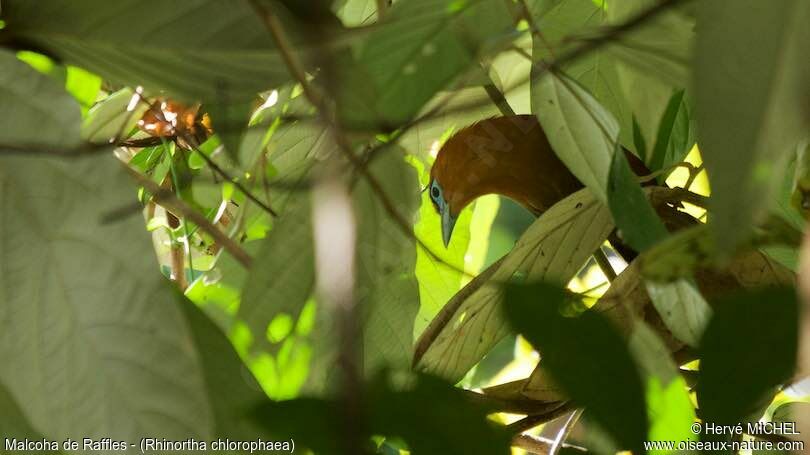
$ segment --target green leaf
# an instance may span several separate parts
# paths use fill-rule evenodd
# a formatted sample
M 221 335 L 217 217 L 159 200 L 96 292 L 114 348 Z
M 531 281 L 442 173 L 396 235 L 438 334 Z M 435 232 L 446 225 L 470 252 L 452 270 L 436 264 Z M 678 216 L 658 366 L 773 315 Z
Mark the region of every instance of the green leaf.
M 521 237 L 511 252 L 499 261 L 486 269 L 452 298 L 421 336 L 417 344 L 414 362 L 416 368 L 455 382 L 459 380 L 509 332 L 500 310 L 503 298 L 502 289 L 498 284 L 508 281 L 514 277 L 521 280 L 552 280 L 562 282 L 570 280 L 596 248 L 602 244 L 614 227 L 607 207 L 598 202 L 587 189 L 583 189 L 555 205 L 538 218 Z
M 113 3 L 100 0 L 78 2 L 47 0 L 34 4 L 19 0 L 3 1 L 3 12 L 6 25 L 4 32 L 37 45 L 63 60 L 86 69 L 116 83 L 132 86 L 141 85 L 152 91 L 165 90 L 183 99 L 214 101 L 226 99 L 230 102 L 251 101 L 259 91 L 289 80 L 290 76 L 263 22 L 247 2 L 227 4 L 211 0 L 200 0 L 191 5 L 183 3 L 166 3 L 157 1 L 126 0 Z M 122 21 L 135 21 L 137 26 L 120 26 Z
M 82 108 L 82 112 L 86 113 L 89 108 L 95 103 L 101 88 L 102 81 L 100 77 L 81 68 L 73 66 L 67 66 L 67 76 L 65 84 L 66 90 L 78 101 Z
M 101 218 L 136 201 L 136 191 L 119 161 L 111 155 L 69 160 L 6 157 L 0 159 L 0 238 L 3 243 L 0 260 L 0 332 L 0 379 L 24 410 L 33 425 L 50 439 L 110 438 L 136 442 L 146 434 L 173 439 L 207 439 L 218 431 L 201 362 L 183 311 L 177 307 L 175 293 L 157 271 L 153 248 L 139 216 L 133 216 L 102 225 Z
M 415 334 L 421 333 L 430 321 L 440 310 L 445 303 L 461 288 L 464 278 L 462 273 L 433 258 L 422 248 L 417 248 L 416 275 L 419 285 L 420 311 L 415 324 Z M 473 210 L 464 210 L 459 216 L 455 225 L 452 240 L 449 246 L 445 248 L 442 241 L 440 219 L 430 199 L 429 195 L 426 191 L 421 194 L 421 203 L 419 211 L 419 220 L 414 226 L 414 232 L 425 244 L 429 248 L 448 264 L 453 264 L 462 269 L 465 264 L 464 258 L 470 244 L 470 232 Z M 410 160 L 418 171 L 423 170 L 421 185 L 426 186 L 429 178 L 429 170 L 423 168 L 418 160 Z
M 261 242 L 261 246 L 246 279 L 242 292 L 242 301 L 236 317 L 246 322 L 256 341 L 260 343 L 256 347 L 268 347 L 265 334 L 270 323 L 277 315 L 283 314 L 297 318 L 313 291 L 315 281 L 314 260 L 310 200 L 306 192 L 291 199 L 275 222 L 273 228 Z
M 700 338 L 711 316 L 712 310 L 701 294 L 693 280 L 685 278 L 681 278 L 673 282 L 663 283 L 651 281 L 645 281 L 647 291 L 658 313 L 674 336 L 680 340 L 692 346 L 697 346 Z
M 640 369 L 644 383 L 648 417 L 650 424 L 647 441 L 664 440 L 684 441 L 697 438 L 690 430 L 690 426 L 695 420 L 695 414 L 685 381 L 681 376 L 668 348 L 649 326 L 641 320 L 635 320 L 629 342 L 629 348 Z M 661 450 L 651 453 L 673 453 Z
M 57 81 L 39 72 L 17 58 L 15 54 L 4 49 L 0 49 L 0 66 L 3 70 L 0 74 L 0 122 L 0 144 L 20 146 L 70 148 L 78 145 L 80 140 L 79 133 L 81 118 L 79 106 Z
M 178 298 L 179 306 L 188 324 L 192 340 L 198 353 L 205 387 L 213 414 L 215 429 L 215 436 L 245 441 L 257 438 L 260 428 L 249 417 L 251 411 L 267 398 L 254 378 L 246 369 L 230 341 L 216 324 L 212 321 L 194 304 L 184 299 Z
M 532 54 L 535 58 L 549 61 L 570 51 L 583 44 L 571 37 L 589 36 L 602 30 L 608 24 L 606 11 L 599 5 L 600 1 L 586 0 L 537 0 L 529 3 L 530 9 L 538 27 L 542 32 L 542 39 L 534 37 Z M 621 143 L 628 148 L 633 148 L 635 144 L 632 134 L 632 122 L 633 112 L 620 83 L 617 59 L 602 48 L 593 51 L 562 66 L 565 73 L 585 87 L 619 122 Z M 532 73 L 532 77 L 536 76 L 536 68 Z
M 362 401 L 363 408 L 355 409 L 348 408 L 343 400 L 326 400 L 303 398 L 281 402 L 267 403 L 259 408 L 255 414 L 257 419 L 267 430 L 285 438 L 294 438 L 296 442 L 308 447 L 320 454 L 347 454 L 346 445 L 351 437 L 367 447 L 367 453 L 371 453 L 372 436 L 399 437 L 408 445 L 409 454 L 428 455 L 458 453 L 474 455 L 505 455 L 509 453 L 509 436 L 502 428 L 498 428 L 487 420 L 487 409 L 472 403 L 463 392 L 446 383 L 428 376 L 417 376 L 404 391 L 392 386 L 387 374 L 381 374 L 375 381 L 366 384 L 367 399 Z M 349 416 L 362 418 L 357 424 L 346 427 Z
M 691 132 L 688 108 L 684 100 L 684 91 L 680 90 L 673 94 L 666 107 L 660 121 L 653 151 L 648 161 L 650 169 L 654 172 L 665 169 L 683 160 L 694 142 Z M 666 176 L 661 176 L 658 181 L 662 183 Z
M 607 190 L 611 161 L 618 139 L 619 126 L 614 117 L 600 105 L 592 95 L 575 81 L 563 73 L 548 71 L 532 87 L 532 110 L 537 116 L 555 152 L 572 173 L 592 191 L 600 201 L 607 203 Z
M 90 108 L 81 126 L 81 136 L 83 140 L 94 143 L 104 143 L 116 138 L 125 137 L 129 134 L 148 107 L 145 103 L 137 103 L 131 112 L 127 110 L 128 106 L 133 98 L 134 90 L 125 88 L 111 94 Z
M 662 115 L 673 92 L 688 87 L 690 81 L 692 52 L 694 37 L 694 20 L 675 8 L 671 8 L 645 21 L 626 33 L 621 33 L 606 47 L 605 52 L 615 60 L 622 94 L 639 123 L 641 133 L 648 143 L 652 143 L 659 127 L 658 122 Z M 627 0 L 607 5 L 608 25 L 622 24 L 644 11 L 657 6 L 657 0 Z
M 790 379 L 795 369 L 797 355 L 799 310 L 795 288 L 772 288 L 736 295 L 719 301 L 715 306 L 715 313 L 701 341 L 700 354 L 701 362 L 697 395 L 701 416 L 704 421 L 720 424 L 733 424 L 744 421 L 755 421 L 760 415 L 750 415 L 761 406 L 769 402 L 777 386 Z
M 624 153 L 614 153 L 610 172 L 607 196 L 610 209 L 623 241 L 641 253 L 668 236 L 666 228 L 650 204 L 644 192 L 639 185 L 637 177 L 630 167 Z
M 577 405 L 585 408 L 588 415 L 610 434 L 622 448 L 643 453 L 642 443 L 647 437 L 648 424 L 642 379 L 623 338 L 601 314 L 589 310 L 576 317 L 564 316 L 560 312 L 566 299 L 566 291 L 556 285 L 536 283 L 520 286 L 515 285 L 507 287 L 504 309 L 508 321 L 520 333 L 541 353 L 543 366 L 566 393 Z
M 408 369 L 413 350 L 414 323 L 419 307 L 418 284 L 415 277 L 416 247 L 412 239 L 404 235 L 397 224 L 385 210 L 377 194 L 365 180 L 359 180 L 352 194 L 353 205 L 357 223 L 356 266 L 356 284 L 355 295 L 362 326 L 362 358 L 363 372 L 368 378 L 384 366 L 396 371 Z M 384 192 L 405 219 L 412 219 L 419 205 L 419 186 L 415 170 L 403 160 L 401 151 L 392 150 L 374 161 L 368 170 L 381 182 Z M 336 318 L 320 306 L 315 331 L 319 335 L 315 340 L 311 373 L 308 383 L 308 391 L 319 392 L 336 385 L 335 375 L 338 350 Z
M 410 453 L 417 455 L 426 455 L 460 453 L 474 455 L 505 455 L 511 453 L 509 447 L 510 437 L 502 427 L 498 428 L 487 420 L 487 409 L 470 402 L 465 393 L 442 381 L 429 376 L 420 376 L 415 386 L 403 391 L 392 391 L 390 385 L 378 384 L 372 395 L 374 405 L 370 417 L 374 431 L 381 434 L 401 437 L 408 444 Z
M 19 405 L 17 401 L 0 381 L 0 432 L 5 440 L 17 439 L 19 442 L 26 439 L 34 441 L 41 441 L 43 437 L 31 424 L 28 420 L 23 410 Z M 56 453 L 51 451 L 44 451 L 47 453 Z M 6 444 L 4 440 L 4 448 L 6 448 Z
M 800 0 L 787 0 L 777 7 L 755 0 L 720 0 L 698 4 L 698 32 L 695 65 L 696 110 L 700 133 L 701 149 L 709 175 L 712 190 L 711 219 L 720 252 L 728 254 L 752 232 L 752 225 L 765 215 L 778 184 L 783 177 L 787 160 L 801 138 L 806 137 L 810 114 L 807 108 L 807 82 L 810 78 L 810 29 L 804 25 L 810 22 L 810 3 Z
M 350 53 L 346 53 L 339 59 L 338 76 L 341 86 L 337 95 L 338 109 L 341 121 L 350 126 L 361 128 L 377 128 L 390 131 L 409 120 L 440 90 L 445 89 L 465 71 L 477 64 L 481 54 L 491 53 L 493 48 L 513 38 L 513 19 L 505 3 L 487 1 L 411 0 L 395 3 L 386 14 L 381 26 L 374 29 L 365 40 Z

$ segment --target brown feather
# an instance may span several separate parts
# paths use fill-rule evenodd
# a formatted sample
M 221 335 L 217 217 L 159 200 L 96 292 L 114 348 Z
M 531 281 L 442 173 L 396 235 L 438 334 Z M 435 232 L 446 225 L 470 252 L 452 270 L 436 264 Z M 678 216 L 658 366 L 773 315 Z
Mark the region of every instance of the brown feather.
M 537 120 L 532 114 L 487 119 L 462 129 L 448 140 L 441 149 L 431 170 L 431 178 L 438 181 L 443 190 L 451 212 L 455 217 L 467 205 L 478 197 L 492 193 L 510 197 L 538 216 L 559 200 L 579 189 L 583 186 L 556 156 Z
M 556 155 L 538 121 L 534 115 L 517 115 L 490 118 L 466 127 L 452 136 L 440 150 L 431 171 L 431 179 L 437 180 L 443 190 L 453 216 L 457 216 L 462 209 L 476 198 L 488 194 L 499 194 L 515 200 L 536 215 L 541 214 L 557 202 L 583 187 L 582 183 L 572 174 Z M 634 172 L 640 175 L 649 173 L 643 163 L 629 151 L 624 150 Z

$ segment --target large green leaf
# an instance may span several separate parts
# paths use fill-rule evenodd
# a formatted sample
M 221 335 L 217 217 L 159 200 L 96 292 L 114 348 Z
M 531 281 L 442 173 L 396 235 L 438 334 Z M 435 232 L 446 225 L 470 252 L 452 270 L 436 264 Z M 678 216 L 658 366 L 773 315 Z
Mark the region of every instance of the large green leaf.
M 652 145 L 659 127 L 659 121 L 673 92 L 688 88 L 690 76 L 690 65 L 694 36 L 694 20 L 674 8 L 661 13 L 629 33 L 621 33 L 604 49 L 617 63 L 617 68 L 622 94 L 639 123 L 640 130 L 647 143 Z M 610 3 L 607 8 L 608 23 L 612 25 L 620 24 L 657 5 L 657 0 L 627 0 L 619 2 Z
M 534 19 L 542 33 L 542 39 L 535 38 L 533 44 L 533 59 L 550 61 L 571 51 L 582 43 L 572 37 L 589 36 L 607 24 L 607 12 L 594 0 L 538 0 L 529 3 Z M 620 138 L 623 145 L 633 149 L 632 130 L 632 110 L 622 89 L 617 69 L 619 65 L 615 57 L 607 53 L 605 49 L 598 49 L 583 56 L 565 64 L 562 68 L 567 74 L 585 87 L 618 120 L 620 127 Z
M 680 278 L 675 281 L 667 283 L 663 283 L 646 280 L 645 285 L 652 302 L 662 319 L 675 337 L 692 346 L 696 346 L 711 316 L 711 308 L 700 293 L 694 281 L 686 278 Z
M 1 382 L 0 385 L 0 434 L 2 434 L 5 440 L 10 440 L 15 439 L 22 442 L 26 439 L 34 441 L 42 440 L 42 435 L 32 427 L 18 403 Z
M 641 376 L 624 339 L 605 317 L 594 311 L 586 311 L 581 315 L 573 317 L 562 315 L 566 298 L 566 291 L 559 286 L 541 283 L 507 287 L 504 310 L 510 324 L 541 352 L 543 367 L 550 373 L 554 380 L 578 406 L 584 407 L 589 416 L 612 435 L 620 447 L 643 453 L 642 442 L 647 438 L 648 420 L 645 408 L 644 388 Z
M 136 442 L 147 433 L 169 438 L 207 438 L 215 433 L 215 422 L 198 353 L 184 316 L 167 282 L 157 272 L 151 244 L 139 216 L 101 225 L 102 216 L 136 201 L 134 188 L 126 184 L 128 177 L 114 157 L 104 156 L 63 161 L 8 157 L 0 159 L 0 269 L 0 359 L 4 365 L 0 377 L 35 426 L 50 438 L 108 437 Z
M 712 222 L 721 252 L 727 253 L 752 232 L 752 224 L 764 215 L 783 176 L 787 160 L 801 138 L 806 137 L 810 116 L 807 106 L 810 99 L 807 82 L 810 78 L 810 30 L 806 25 L 810 20 L 810 3 L 800 0 L 786 0 L 777 7 L 757 0 L 700 2 L 697 9 L 699 22 L 695 63 L 695 83 L 700 146 L 710 177 L 712 192 Z
M 583 189 L 550 208 L 523 234 L 512 251 L 501 260 L 484 271 L 451 299 L 422 335 L 418 343 L 414 361 L 417 368 L 457 382 L 501 339 L 510 332 L 500 310 L 503 297 L 501 285 L 516 275 L 523 280 L 549 280 L 563 282 L 570 280 L 596 248 L 602 244 L 614 226 L 608 209 L 596 200 L 587 189 Z
M 354 190 L 352 196 L 357 224 L 356 271 L 357 278 L 355 295 L 358 312 L 362 319 L 362 364 L 367 376 L 386 366 L 395 370 L 407 368 L 412 355 L 414 322 L 419 308 L 418 285 L 415 278 L 416 247 L 412 239 L 404 235 L 397 224 L 385 210 L 377 194 L 366 181 L 360 180 Z M 405 219 L 411 220 L 419 206 L 419 190 L 415 170 L 404 161 L 401 150 L 391 150 L 373 162 L 369 169 L 381 183 L 387 196 Z M 319 391 L 334 385 L 338 347 L 335 323 L 336 318 L 321 306 L 315 330 L 319 336 L 315 339 L 314 356 L 308 385 L 310 391 Z
M 0 48 L 0 90 L 0 144 L 23 146 L 55 146 L 66 148 L 78 145 L 81 116 L 79 105 L 63 88 L 57 81 L 35 70 L 27 64 L 17 59 L 14 53 Z
M 684 91 L 680 90 L 674 93 L 667 104 L 659 124 L 655 142 L 647 162 L 648 166 L 652 172 L 666 169 L 683 160 L 694 143 L 694 135 L 691 125 L 689 108 L 684 98 Z M 664 182 L 667 173 L 659 177 L 659 182 Z
M 315 280 L 311 211 L 308 194 L 304 193 L 293 198 L 287 205 L 262 243 L 249 273 L 242 291 L 242 300 L 237 316 L 246 323 L 261 347 L 267 342 L 265 335 L 269 323 L 277 316 L 283 314 L 297 318 L 312 293 Z
M 395 3 L 382 22 L 353 52 L 344 54 L 340 60 L 338 78 L 341 85 L 337 96 L 340 118 L 344 123 L 357 127 L 392 130 L 412 117 L 440 90 L 445 89 L 465 71 L 471 69 L 481 55 L 492 51 L 494 47 L 513 37 L 513 20 L 505 2 L 474 0 L 451 1 L 447 0 L 410 0 Z
M 644 383 L 648 418 L 650 423 L 648 440 L 668 440 L 681 441 L 696 439 L 696 435 L 688 429 L 695 420 L 695 414 L 685 381 L 680 375 L 677 366 L 673 360 L 668 348 L 649 326 L 641 320 L 635 320 L 629 342 L 629 349 L 639 367 Z M 650 453 L 675 453 L 661 450 Z
M 663 223 L 650 204 L 644 192 L 639 185 L 637 177 L 630 168 L 624 153 L 616 153 L 613 158 L 611 166 L 607 196 L 610 209 L 623 240 L 637 251 L 642 252 L 661 240 L 667 237 L 668 233 Z
M 382 453 L 371 450 L 371 438 L 382 436 L 405 440 L 409 454 L 428 455 L 460 453 L 474 455 L 501 455 L 509 453 L 509 436 L 502 427 L 498 428 L 487 419 L 488 409 L 470 401 L 464 393 L 451 385 L 428 376 L 416 377 L 405 390 L 393 385 L 386 373 L 365 384 L 365 399 L 359 402 L 360 408 L 352 408 L 342 399 L 324 399 L 302 398 L 279 402 L 269 402 L 257 409 L 256 418 L 268 431 L 282 438 L 293 438 L 296 442 L 321 454 L 338 455 L 356 455 L 358 451 L 348 451 L 348 444 L 354 442 L 368 447 L 362 453 Z
M 607 203 L 607 189 L 612 157 L 618 142 L 619 126 L 615 119 L 585 88 L 565 74 L 555 71 L 549 71 L 538 78 L 532 87 L 532 109 L 537 116 L 554 150 L 572 173 L 592 191 L 601 202 Z
M 153 91 L 165 90 L 184 98 L 234 102 L 252 100 L 257 92 L 289 80 L 289 74 L 264 24 L 247 2 L 224 3 L 211 0 L 197 0 L 167 3 L 154 0 L 128 0 L 113 2 L 98 0 L 79 2 L 50 0 L 34 3 L 17 0 L 3 1 L 3 14 L 6 25 L 3 33 L 36 45 L 66 61 L 88 69 L 112 81 L 132 86 L 141 85 Z
M 742 421 L 754 421 L 761 416 L 751 414 L 763 405 L 768 403 L 776 387 L 790 379 L 794 372 L 797 357 L 799 308 L 795 288 L 776 289 L 772 288 L 726 298 L 715 305 L 716 311 L 701 341 L 701 364 L 697 396 L 702 420 L 719 424 L 735 424 Z
M 218 326 L 204 314 L 201 309 L 187 300 L 178 298 L 179 305 L 188 324 L 192 340 L 197 351 L 202 369 L 202 377 L 213 414 L 215 429 L 215 436 L 245 441 L 257 438 L 259 429 L 249 417 L 252 410 L 267 399 L 259 385 L 240 359 L 232 344 Z

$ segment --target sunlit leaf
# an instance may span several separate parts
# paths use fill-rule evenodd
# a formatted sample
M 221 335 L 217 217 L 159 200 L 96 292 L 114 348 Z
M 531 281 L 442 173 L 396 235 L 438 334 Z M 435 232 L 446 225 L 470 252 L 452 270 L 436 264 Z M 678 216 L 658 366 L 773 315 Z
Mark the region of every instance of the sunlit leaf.
M 364 374 L 368 377 L 385 366 L 395 370 L 408 368 L 413 350 L 413 325 L 419 308 L 418 285 L 415 278 L 416 249 L 413 240 L 405 235 L 385 210 L 377 192 L 365 181 L 360 179 L 352 194 L 357 223 L 356 267 L 357 279 L 355 294 L 362 325 L 362 353 Z M 406 219 L 412 219 L 419 205 L 419 188 L 415 170 L 403 160 L 402 154 L 392 150 L 374 161 L 369 169 L 379 180 L 386 195 Z M 335 325 L 336 318 L 320 307 L 315 330 L 318 334 L 315 343 L 311 374 L 308 380 L 308 390 L 316 392 L 336 385 L 336 364 L 339 345 Z
M 246 323 L 261 347 L 267 343 L 265 336 L 269 323 L 278 315 L 283 314 L 297 318 L 313 291 L 315 278 L 310 198 L 308 194 L 300 194 L 288 203 L 266 238 L 262 240 L 253 265 L 248 273 L 242 292 L 242 301 L 237 316 Z
M 628 33 L 622 33 L 606 47 L 605 52 L 616 61 L 617 68 L 622 94 L 639 123 L 641 132 L 647 143 L 653 144 L 659 127 L 659 120 L 662 116 L 673 92 L 688 88 L 691 71 L 691 62 L 694 37 L 694 20 L 675 8 L 671 8 L 645 21 Z M 621 24 L 654 7 L 658 4 L 655 0 L 626 0 L 609 4 L 607 8 L 608 23 L 612 25 Z
M 532 87 L 532 109 L 537 116 L 555 152 L 572 173 L 590 189 L 600 201 L 607 202 L 607 188 L 611 162 L 618 140 L 619 126 L 614 117 L 600 105 L 598 101 L 578 83 L 563 73 L 550 71 L 543 75 Z
M 128 88 L 124 88 L 109 95 L 90 109 L 82 123 L 81 132 L 82 139 L 94 143 L 104 143 L 117 138 L 124 138 L 136 125 L 139 119 L 148 108 L 146 103 L 136 103 L 131 111 L 127 109 L 133 99 L 134 91 Z
M 681 441 L 696 439 L 696 435 L 690 431 L 690 426 L 695 420 L 695 414 L 685 381 L 681 376 L 668 348 L 645 322 L 635 321 L 629 341 L 629 348 L 640 369 L 644 383 L 648 418 L 650 423 L 648 440 L 668 440 Z M 653 453 L 676 453 L 661 450 Z
M 533 57 L 549 61 L 566 54 L 582 44 L 579 40 L 571 39 L 577 36 L 588 36 L 601 30 L 608 22 L 607 13 L 600 5 L 601 1 L 585 0 L 537 0 L 528 3 L 542 36 L 533 40 Z M 620 126 L 620 139 L 623 145 L 629 148 L 635 147 L 632 135 L 632 119 L 633 113 L 621 86 L 617 69 L 619 65 L 615 58 L 604 49 L 597 49 L 562 66 L 566 74 L 584 86 L 617 120 Z
M 568 197 L 545 212 L 522 236 L 512 251 L 501 260 L 489 267 L 457 293 L 443 309 L 421 336 L 417 344 L 414 362 L 417 368 L 456 382 L 500 340 L 510 332 L 501 313 L 503 295 L 500 285 L 514 277 L 520 280 L 552 280 L 562 282 L 570 280 L 596 248 L 600 246 L 614 227 L 607 207 L 596 201 L 588 190 L 584 189 Z
M 807 82 L 810 78 L 810 29 L 804 25 L 810 21 L 810 4 L 801 0 L 784 1 L 779 8 L 754 0 L 737 1 L 722 0 L 699 3 L 695 69 L 695 85 L 701 149 L 710 176 L 712 191 L 712 223 L 720 252 L 727 254 L 751 233 L 753 223 L 761 218 L 769 207 L 772 194 L 783 177 L 787 160 L 801 138 L 806 135 L 810 117 L 806 107 L 809 99 Z
M 693 280 L 682 278 L 673 282 L 661 283 L 650 281 L 646 282 L 646 287 L 652 301 L 662 319 L 675 336 L 680 340 L 692 346 L 696 346 L 711 316 L 711 309 L 697 288 Z

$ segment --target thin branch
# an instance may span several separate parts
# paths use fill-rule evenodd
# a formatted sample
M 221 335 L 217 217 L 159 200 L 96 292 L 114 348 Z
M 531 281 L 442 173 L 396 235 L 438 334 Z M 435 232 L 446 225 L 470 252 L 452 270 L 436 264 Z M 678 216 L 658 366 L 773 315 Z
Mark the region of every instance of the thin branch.
M 684 185 L 685 190 L 689 190 L 696 178 L 704 169 L 704 164 L 702 163 L 698 166 L 690 169 L 690 174 L 687 180 Z
M 512 446 L 522 449 L 530 454 L 537 455 L 548 455 L 552 445 L 553 441 L 547 438 L 539 437 L 525 434 L 521 434 L 514 437 L 512 441 Z M 588 452 L 586 448 L 575 445 L 563 443 L 562 447 L 569 450 L 578 451 L 584 453 Z
M 195 148 L 194 150 L 208 165 L 212 170 L 231 183 L 245 195 L 250 200 L 255 203 L 269 214 L 274 217 L 278 216 L 277 212 L 270 206 L 262 201 L 257 197 L 236 179 L 230 175 L 218 165 L 211 158 L 201 151 Z
M 515 112 L 509 104 L 504 94 L 494 83 L 491 77 L 488 74 L 489 83 L 484 85 L 484 89 L 490 98 L 504 116 L 514 116 Z
M 293 52 L 287 39 L 281 23 L 271 11 L 265 9 L 255 0 L 250 1 L 270 32 L 291 73 L 295 76 L 301 86 L 303 92 L 310 102 L 317 110 L 323 121 L 332 131 L 334 139 L 339 150 L 354 168 L 365 180 L 388 214 L 395 222 L 405 235 L 422 247 L 431 258 L 469 277 L 474 276 L 463 269 L 445 261 L 426 244 L 413 233 L 412 225 L 398 212 L 396 207 L 388 196 L 381 183 L 368 169 L 368 160 L 363 160 L 354 153 L 351 146 L 346 137 L 332 120 L 333 116 L 331 112 L 320 93 L 312 85 L 307 78 L 302 65 Z
M 539 39 L 548 50 L 550 56 L 554 58 L 553 48 L 545 38 L 531 13 L 531 11 L 526 0 L 519 0 L 518 4 L 521 11 L 522 15 L 527 22 L 530 31 L 535 38 Z
M 530 415 L 522 419 L 512 423 L 506 426 L 507 431 L 515 435 L 522 433 L 538 426 L 556 419 L 572 411 L 574 407 L 571 403 L 567 402 L 562 404 L 556 409 L 542 414 Z
M 241 247 L 241 246 L 206 219 L 205 217 L 179 199 L 170 191 L 162 188 L 149 178 L 136 171 L 127 165 L 122 163 L 127 172 L 135 179 L 138 184 L 146 189 L 159 204 L 192 221 L 202 230 L 208 234 L 245 267 L 248 268 L 252 265 L 252 259 Z
M 598 266 L 606 277 L 609 282 L 612 282 L 617 276 L 617 275 L 611 264 L 609 260 L 600 246 L 594 251 L 593 256 Z
M 583 409 L 578 409 L 571 413 L 571 414 L 566 422 L 560 430 L 557 435 L 552 446 L 549 451 L 549 455 L 557 455 L 570 434 L 573 428 L 576 424 L 583 413 Z
M 526 414 L 533 415 L 544 414 L 555 411 L 560 406 L 561 402 L 548 402 L 526 399 L 510 399 L 498 397 L 465 389 L 460 389 L 467 400 L 477 405 L 488 409 L 492 412 L 502 412 L 518 414 Z
M 70 148 L 63 148 L 46 145 L 36 144 L 24 144 L 20 145 L 0 144 L 0 155 L 25 155 L 50 156 L 70 158 L 100 154 L 113 151 L 116 145 L 110 143 L 100 144 L 94 143 L 85 143 L 76 147 Z

